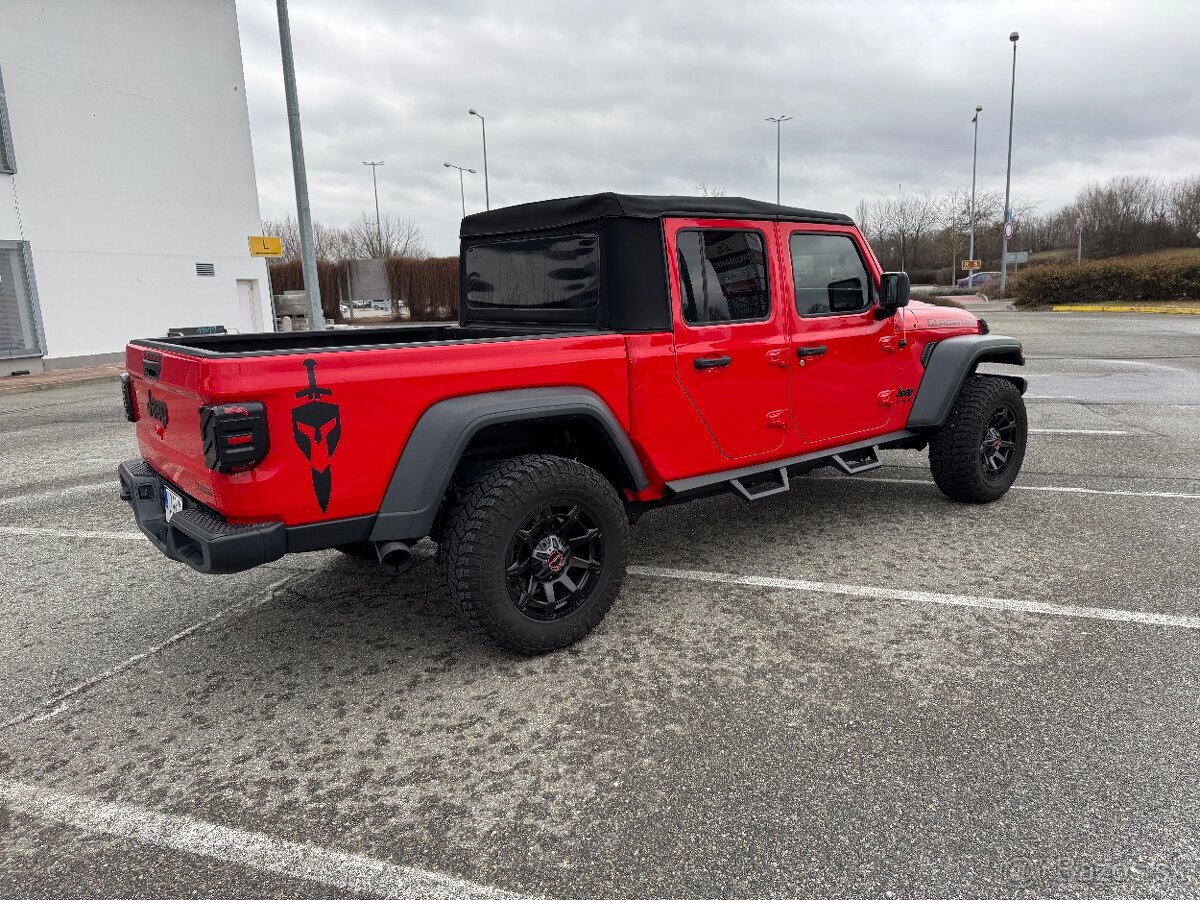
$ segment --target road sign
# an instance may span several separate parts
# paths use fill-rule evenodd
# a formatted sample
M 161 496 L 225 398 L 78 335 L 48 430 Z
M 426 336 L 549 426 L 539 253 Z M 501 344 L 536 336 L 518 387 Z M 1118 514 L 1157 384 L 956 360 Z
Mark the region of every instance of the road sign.
M 1007 240 L 1011 240 L 1014 234 L 1015 222 L 1011 220 L 1006 222 L 1004 228 L 1004 235 Z
M 282 238 L 270 236 L 249 236 L 248 240 L 251 257 L 282 257 Z
M 973 271 L 981 269 L 981 260 L 969 260 L 962 260 L 961 268 L 966 271 Z
M 1011 251 L 1007 253 L 1006 260 L 1008 264 L 1020 264 L 1027 263 L 1029 258 L 1029 251 Z

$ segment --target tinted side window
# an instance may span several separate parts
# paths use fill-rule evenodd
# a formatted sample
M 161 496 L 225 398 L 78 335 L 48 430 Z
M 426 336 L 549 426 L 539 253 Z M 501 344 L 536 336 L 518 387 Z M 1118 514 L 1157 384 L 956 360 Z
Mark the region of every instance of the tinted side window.
M 803 316 L 842 314 L 863 311 L 871 305 L 871 282 L 854 241 L 847 235 L 793 233 L 789 241 L 793 272 L 797 313 Z
M 473 308 L 584 309 L 595 307 L 599 298 L 599 238 L 595 233 L 544 235 L 474 245 L 466 249 L 466 302 Z
M 688 324 L 765 320 L 769 314 L 769 294 L 763 236 L 759 232 L 728 230 L 690 230 L 679 232 L 676 239 L 683 317 Z

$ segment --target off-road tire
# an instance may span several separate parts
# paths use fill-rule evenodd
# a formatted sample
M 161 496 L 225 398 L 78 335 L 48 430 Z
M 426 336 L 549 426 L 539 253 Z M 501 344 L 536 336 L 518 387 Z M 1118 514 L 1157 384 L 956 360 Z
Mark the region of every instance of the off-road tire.
M 962 387 L 943 426 L 931 439 L 929 452 L 932 475 L 939 489 L 949 498 L 963 503 L 987 503 L 997 500 L 1007 492 L 1019 473 L 1026 450 L 1028 428 L 1025 407 L 1019 390 L 1010 380 L 993 376 L 975 375 L 968 378 Z M 1015 421 L 1015 437 L 1007 465 L 997 474 L 989 473 L 981 454 L 981 445 L 995 416 L 1007 408 Z
M 570 459 L 545 455 L 527 455 L 500 461 L 478 472 L 461 493 L 447 521 L 439 549 L 451 601 L 474 632 L 507 650 L 526 655 L 544 654 L 569 645 L 586 636 L 602 619 L 614 603 L 624 577 L 628 548 L 628 524 L 622 501 L 611 484 L 598 471 Z M 520 610 L 510 588 L 506 572 L 518 530 L 533 516 L 555 504 L 579 505 L 602 532 L 594 541 L 602 549 L 603 563 L 586 597 L 564 617 L 550 621 L 536 620 Z

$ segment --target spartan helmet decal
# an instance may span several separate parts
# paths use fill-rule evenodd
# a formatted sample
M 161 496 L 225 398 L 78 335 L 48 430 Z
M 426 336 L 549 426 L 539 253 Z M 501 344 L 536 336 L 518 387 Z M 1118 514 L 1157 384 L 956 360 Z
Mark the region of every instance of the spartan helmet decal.
M 330 460 L 340 440 L 341 434 L 340 410 L 337 404 L 321 399 L 333 395 L 331 390 L 317 386 L 315 373 L 316 361 L 310 358 L 304 362 L 308 375 L 308 387 L 296 393 L 296 398 L 307 400 L 292 410 L 293 436 L 298 447 L 310 462 L 312 483 L 317 501 L 324 513 L 327 509 L 331 494 L 331 479 Z

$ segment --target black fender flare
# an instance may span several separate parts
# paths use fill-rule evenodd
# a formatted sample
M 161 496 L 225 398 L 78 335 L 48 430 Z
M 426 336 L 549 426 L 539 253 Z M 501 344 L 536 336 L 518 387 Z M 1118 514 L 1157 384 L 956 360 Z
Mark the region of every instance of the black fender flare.
M 433 405 L 419 418 L 399 458 L 369 537 L 372 541 L 417 539 L 428 535 L 455 470 L 472 438 L 485 427 L 504 423 L 558 419 L 586 419 L 599 426 L 615 453 L 631 486 L 638 491 L 648 486 L 648 479 L 629 437 L 605 402 L 592 391 L 576 387 L 549 387 L 488 392 L 447 399 Z
M 1018 339 L 1001 335 L 963 335 L 946 338 L 935 344 L 926 363 L 925 370 L 907 420 L 908 429 L 939 428 L 947 418 L 954 401 L 966 379 L 974 373 L 979 362 L 995 362 L 1023 366 L 1025 362 L 1022 345 Z M 1025 379 L 1014 376 L 1001 376 L 1013 381 L 1023 395 L 1027 387 Z

